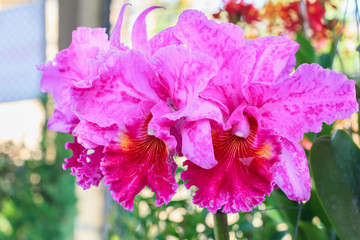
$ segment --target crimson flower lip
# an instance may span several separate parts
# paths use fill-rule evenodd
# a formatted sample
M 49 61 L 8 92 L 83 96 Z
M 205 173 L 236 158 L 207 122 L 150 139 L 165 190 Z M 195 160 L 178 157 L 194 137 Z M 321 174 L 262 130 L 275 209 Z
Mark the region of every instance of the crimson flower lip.
M 185 186 L 189 188 L 194 184 L 198 189 L 194 197 L 194 203 L 206 208 L 215 214 L 220 208 L 223 213 L 232 213 L 240 211 L 252 211 L 252 207 L 259 204 L 265 200 L 265 195 L 269 195 L 273 189 L 275 177 L 273 173 L 274 169 L 280 160 L 279 156 L 281 149 L 281 143 L 279 137 L 276 136 L 274 131 L 259 128 L 257 120 L 253 117 L 249 117 L 249 134 L 246 138 L 237 136 L 232 133 L 232 129 L 224 131 L 218 131 L 214 130 L 212 133 L 212 139 L 215 157 L 219 164 L 210 169 L 204 169 L 200 167 L 188 160 L 183 164 L 188 166 L 188 170 L 182 173 L 182 180 L 188 180 Z
M 151 190 L 157 194 L 155 205 L 159 206 L 170 201 L 178 186 L 174 177 L 176 165 L 172 158 L 173 153 L 171 153 L 166 144 L 160 139 L 152 135 L 147 134 L 148 124 L 153 116 L 151 114 L 135 123 L 138 127 L 133 126 L 128 132 L 122 132 L 121 141 L 107 144 L 104 150 L 104 157 L 101 163 L 101 169 L 105 177 L 104 182 L 112 192 L 113 199 L 122 205 L 126 209 L 133 210 L 133 202 L 135 197 L 145 186 L 149 186 Z

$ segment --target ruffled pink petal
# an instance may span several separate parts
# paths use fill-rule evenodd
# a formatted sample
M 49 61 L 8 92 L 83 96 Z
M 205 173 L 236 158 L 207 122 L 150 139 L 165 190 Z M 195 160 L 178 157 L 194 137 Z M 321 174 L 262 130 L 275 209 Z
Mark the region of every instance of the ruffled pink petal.
M 171 45 L 180 45 L 182 44 L 180 40 L 176 38 L 174 31 L 174 27 L 169 27 L 160 32 L 154 36 L 147 42 L 146 55 L 149 58 L 157 51 L 162 48 Z
M 121 124 L 125 115 L 137 108 L 137 105 L 140 101 L 149 99 L 155 101 L 159 100 L 157 93 L 153 90 L 155 85 L 159 84 L 158 78 L 143 54 L 134 50 L 130 50 L 126 52 L 116 51 L 108 58 L 108 62 L 105 63 L 107 69 L 103 69 L 100 78 L 94 82 L 92 87 L 87 89 L 71 88 L 71 100 L 73 104 L 73 110 L 80 119 L 84 119 L 97 124 L 101 127 L 107 127 L 116 124 Z
M 147 32 L 145 19 L 148 14 L 153 10 L 159 8 L 163 8 L 165 7 L 157 6 L 152 6 L 143 11 L 136 20 L 133 26 L 132 33 L 132 47 L 141 51 L 144 52 L 146 51 L 147 43 Z
M 63 165 L 64 170 L 71 168 L 71 174 L 77 178 L 77 184 L 85 190 L 89 188 L 93 185 L 93 186 L 97 186 L 103 177 L 103 175 L 100 169 L 100 163 L 103 156 L 103 147 L 98 147 L 92 150 L 86 149 L 81 145 L 77 141 L 75 137 L 74 143 L 68 142 L 65 146 L 66 149 L 70 149 L 73 151 L 73 155 L 70 159 L 65 159 L 65 163 Z
M 82 46 L 83 47 L 91 48 L 96 47 L 94 48 L 99 48 L 100 51 L 105 51 L 109 49 L 109 43 L 105 28 L 93 28 L 79 27 L 74 31 L 72 33 L 72 42 L 68 49 L 70 49 L 74 50 L 78 47 Z M 87 58 L 89 53 L 82 53 L 83 54 L 86 56 L 82 55 L 82 56 L 86 58 Z M 81 52 L 80 55 L 77 55 L 81 57 Z
M 126 48 L 121 42 L 121 31 L 123 20 L 125 10 L 127 6 L 131 5 L 130 3 L 126 3 L 124 4 L 123 4 L 119 14 L 119 16 L 116 23 L 114 28 L 110 36 L 110 40 L 111 46 L 113 46 L 123 51 L 127 50 L 127 46 Z
M 273 129 L 280 135 L 292 141 L 296 141 L 302 138 L 304 133 L 309 131 L 316 132 L 321 131 L 322 122 L 330 124 L 337 119 L 343 119 L 349 117 L 353 113 L 358 111 L 358 106 L 355 95 L 355 82 L 347 79 L 345 75 L 321 68 L 318 64 L 302 64 L 295 72 L 292 76 L 285 78 L 274 84 L 270 84 L 255 83 L 250 86 L 249 94 L 247 98 L 250 104 L 258 107 L 262 116 L 261 125 L 266 128 Z
M 232 111 L 243 99 L 242 90 L 243 83 L 247 80 L 246 76 L 252 68 L 255 58 L 255 52 L 251 47 L 245 46 L 244 34 L 242 29 L 238 26 L 228 23 L 217 23 L 213 20 L 209 20 L 203 13 L 195 10 L 186 10 L 180 16 L 177 24 L 172 31 L 176 39 L 180 41 L 184 45 L 189 47 L 194 50 L 205 53 L 217 60 L 219 71 L 218 75 L 209 82 L 208 86 L 202 95 L 220 100 Z
M 80 144 L 78 143 L 76 138 L 75 138 L 73 143 L 69 142 L 68 141 L 65 145 L 65 149 L 71 149 L 73 153 L 71 158 L 66 158 L 64 164 L 62 164 L 63 169 L 65 170 L 69 168 L 78 167 L 82 165 L 78 162 L 78 158 L 83 154 L 83 152 L 87 150 Z
M 124 132 L 119 143 L 114 143 L 107 146 L 104 151 L 105 156 L 101 164 L 101 168 L 105 176 L 104 182 L 112 192 L 112 196 L 116 202 L 121 204 L 125 209 L 132 210 L 135 196 L 147 185 L 157 196 L 155 204 L 157 206 L 168 203 L 178 187 L 175 178 L 176 164 L 172 158 L 173 156 L 172 150 L 169 150 L 166 144 L 160 139 L 147 134 L 148 128 L 148 124 L 152 116 L 150 115 L 144 119 L 139 117 L 138 121 L 134 121 L 132 128 Z
M 213 146 L 211 134 L 211 128 L 210 121 L 207 119 L 197 121 L 193 122 L 185 122 L 181 130 L 182 138 L 182 154 L 194 163 L 199 166 L 203 168 L 207 169 L 211 168 L 217 164 L 217 162 L 215 159 Z
M 228 117 L 228 110 L 226 106 L 225 106 L 219 101 L 218 100 L 209 98 L 199 97 L 198 101 L 198 105 L 196 109 L 195 107 L 190 115 L 186 117 L 187 122 L 188 121 L 196 121 L 204 119 L 208 119 L 213 120 L 218 124 L 223 125 L 224 121 L 224 119 Z
M 113 52 L 105 63 L 105 67 L 101 73 L 101 77 L 106 78 L 114 78 L 115 83 L 123 84 L 119 86 L 127 91 L 132 92 L 132 95 L 136 96 L 141 99 L 150 99 L 155 101 L 159 101 L 159 97 L 163 94 L 158 92 L 159 88 L 159 80 L 156 73 L 153 71 L 152 67 L 148 61 L 143 53 L 137 50 L 130 50 L 126 52 L 118 51 Z
M 53 115 L 49 118 L 48 125 L 49 130 L 54 131 L 62 132 L 71 134 L 77 124 L 78 124 L 79 120 L 74 114 L 70 114 L 66 115 L 59 111 L 55 109 Z
M 222 55 L 216 58 L 219 66 L 219 71 L 218 75 L 210 80 L 208 85 L 206 89 L 200 95 L 213 98 L 218 100 L 225 104 L 231 112 L 244 100 L 243 92 L 243 88 L 247 87 L 248 76 L 254 64 L 255 60 L 255 51 L 251 48 L 247 46 L 242 46 L 239 50 L 226 52 L 223 52 Z M 227 61 L 222 61 L 223 57 Z
M 77 141 L 86 148 L 90 149 L 99 146 L 104 146 L 112 142 L 117 140 L 119 137 L 119 131 L 120 131 L 118 126 L 114 124 L 110 126 L 106 127 L 101 127 L 94 123 L 88 122 L 87 120 L 83 120 L 78 123 L 73 132 L 73 135 L 77 137 Z
M 299 44 L 283 36 L 266 36 L 268 37 L 263 37 L 251 42 L 250 46 L 255 50 L 256 54 L 256 62 L 251 73 L 249 77 L 250 81 L 257 82 L 262 82 L 273 83 L 277 81 L 280 77 L 284 76 L 288 76 L 292 71 L 296 64 L 295 54 L 299 47 Z
M 209 20 L 202 12 L 195 10 L 185 10 L 179 17 L 178 23 L 173 30 L 176 37 L 178 39 L 185 45 L 192 48 L 194 50 L 208 54 L 208 55 L 217 59 L 220 66 L 221 65 L 228 60 L 224 56 L 224 52 L 238 50 L 245 44 L 243 29 L 231 23 L 217 23 L 213 20 Z
M 214 59 L 207 56 L 208 55 L 193 51 L 189 48 L 181 46 L 170 46 L 160 49 L 149 61 L 155 66 L 155 70 L 158 74 L 161 82 L 169 92 L 170 98 L 167 102 L 172 105 L 176 111 L 167 115 L 168 119 L 176 120 L 187 115 L 191 115 L 193 109 L 197 107 L 197 101 L 199 93 L 204 90 L 209 80 L 210 79 L 217 74 L 217 65 Z
M 280 79 L 284 77 L 288 77 L 291 73 L 292 74 L 295 68 L 297 62 L 296 61 L 296 57 L 295 53 L 298 49 L 296 47 L 296 50 L 294 50 L 294 54 L 290 55 L 288 60 L 285 66 L 281 72 L 278 76 L 278 79 Z
M 64 70 L 60 69 L 54 62 L 48 62 L 50 63 L 43 64 L 38 67 L 39 70 L 42 71 L 42 76 L 40 82 L 40 87 L 41 91 L 45 93 L 49 93 L 53 95 L 54 105 L 57 110 L 70 118 L 74 118 L 69 115 L 74 115 L 71 110 L 71 107 L 69 93 L 69 89 L 72 83 L 73 74 Z M 59 56 L 63 53 L 59 51 L 58 56 Z
M 280 164 L 277 165 L 276 169 L 277 175 L 275 179 L 276 184 L 279 186 L 289 199 L 296 201 L 308 201 L 310 197 L 311 188 L 310 183 L 310 178 L 308 165 L 306 156 L 304 150 L 299 142 L 292 142 L 282 137 L 283 148 L 280 157 Z
M 40 87 L 42 91 L 53 95 L 55 109 L 57 110 L 56 115 L 51 119 L 50 126 L 52 126 L 54 130 L 65 132 L 70 132 L 71 126 L 77 118 L 72 111 L 71 106 L 71 102 L 69 92 L 71 86 L 82 87 L 86 87 L 90 86 L 92 82 L 98 75 L 98 71 L 99 65 L 96 61 L 98 57 L 106 52 L 109 47 L 109 42 L 105 33 L 105 29 L 78 28 L 76 31 L 73 31 L 72 42 L 68 49 L 63 50 L 58 53 L 53 61 L 41 65 L 37 68 L 42 72 L 42 77 L 40 81 Z
M 253 207 L 264 201 L 265 195 L 269 195 L 273 189 L 275 175 L 274 168 L 279 160 L 277 159 L 281 149 L 280 143 L 278 139 L 271 130 L 258 129 L 256 119 L 250 118 L 251 133 L 247 138 L 243 138 L 233 135 L 231 129 L 226 131 L 216 131 L 212 133 L 214 151 L 215 157 L 219 164 L 210 169 L 205 169 L 198 166 L 190 161 L 184 163 L 187 167 L 186 171 L 182 172 L 182 180 L 187 181 L 184 185 L 188 188 L 194 186 L 198 188 L 193 199 L 194 203 L 209 210 L 214 213 L 220 210 L 225 213 L 235 213 L 239 211 L 251 211 Z
M 55 66 L 60 73 L 60 74 L 65 79 L 62 81 L 68 82 L 68 86 L 73 84 L 78 87 L 90 87 L 93 80 L 97 78 L 98 74 L 98 69 L 100 66 L 97 59 L 108 51 L 110 46 L 107 35 L 104 28 L 98 28 L 92 29 L 90 28 L 80 27 L 72 33 L 72 42 L 68 49 L 59 52 L 53 62 L 57 64 Z

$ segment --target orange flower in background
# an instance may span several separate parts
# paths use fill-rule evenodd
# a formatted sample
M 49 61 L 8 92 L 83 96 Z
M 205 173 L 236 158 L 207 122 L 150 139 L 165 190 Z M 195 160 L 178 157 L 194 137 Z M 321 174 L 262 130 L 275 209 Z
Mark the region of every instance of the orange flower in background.
M 259 15 L 259 11 L 253 4 L 249 3 L 245 3 L 244 0 L 225 0 L 223 1 L 224 5 L 224 9 L 213 15 L 214 18 L 219 18 L 220 12 L 224 11 L 228 13 L 228 18 L 229 22 L 235 23 L 241 21 L 242 21 L 246 22 L 250 24 L 252 23 L 260 20 Z
M 323 22 L 325 13 L 325 8 L 322 4 L 320 0 L 312 1 L 311 2 L 307 0 L 306 3 L 306 11 L 309 24 L 310 27 L 314 32 L 321 31 L 326 27 Z M 281 10 L 284 13 L 279 16 L 284 20 L 286 24 L 285 27 L 289 30 L 300 29 L 304 20 L 302 16 L 300 2 L 296 1 L 297 2 L 291 2 Z
M 325 8 L 321 3 L 319 0 L 312 3 L 311 3 L 308 1 L 306 1 L 306 5 L 307 9 L 308 19 L 310 27 L 315 31 L 319 31 L 323 30 L 326 26 L 324 25 L 323 21 L 325 18 Z
M 280 2 L 274 3 L 270 1 L 264 6 L 264 10 L 262 15 L 262 19 L 268 19 L 269 23 L 268 27 L 271 33 L 280 25 L 284 28 L 283 31 L 296 33 L 297 32 L 304 31 L 304 18 L 303 14 L 301 10 L 301 1 L 284 2 Z M 336 19 L 330 20 L 329 21 L 325 19 L 325 8 L 324 4 L 329 4 L 331 7 L 336 8 L 329 0 L 325 1 L 317 0 L 305 0 L 306 12 L 306 16 L 311 36 L 317 38 L 315 39 L 321 40 L 328 37 L 329 30 L 333 28 L 337 21 Z
M 260 9 L 256 8 L 253 3 L 249 3 L 244 0 L 223 0 L 223 7 L 219 12 L 213 15 L 214 18 L 220 18 L 220 13 L 225 12 L 227 13 L 228 22 L 236 24 L 240 22 L 248 24 L 246 36 L 249 36 L 249 30 L 257 32 L 258 26 L 253 23 L 261 22 L 266 24 L 265 26 L 268 32 L 272 34 L 280 35 L 285 33 L 294 34 L 301 32 L 306 32 L 307 36 L 310 36 L 316 45 L 326 42 L 330 37 L 331 33 L 338 21 L 337 19 L 325 19 L 325 4 L 335 9 L 338 8 L 330 2 L 332 0 L 304 0 L 304 6 L 307 11 L 301 12 L 301 1 L 297 0 L 291 1 L 274 1 L 268 0 L 264 6 Z

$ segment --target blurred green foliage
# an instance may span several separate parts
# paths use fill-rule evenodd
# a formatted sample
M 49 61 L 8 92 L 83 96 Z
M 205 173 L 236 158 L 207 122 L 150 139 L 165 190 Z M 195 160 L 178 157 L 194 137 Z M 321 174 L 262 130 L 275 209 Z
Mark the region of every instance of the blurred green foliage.
M 69 157 L 70 152 L 64 152 L 64 143 L 70 140 L 68 135 L 62 134 L 57 134 L 55 139 L 46 139 L 47 132 L 45 128 L 43 132 L 42 152 L 42 156 L 40 160 L 28 159 L 19 160 L 13 152 L 19 152 L 23 150 L 21 146 L 15 146 L 11 143 L 2 143 L 0 154 L 0 240 L 57 240 L 72 239 L 73 234 L 74 218 L 76 214 L 76 210 L 75 205 L 76 201 L 74 192 L 75 180 L 68 172 L 63 171 L 61 166 L 65 157 Z M 48 141 L 55 141 L 56 158 L 52 161 L 45 159 Z
M 213 226 L 213 216 L 205 209 L 201 209 L 193 204 L 190 196 L 182 195 L 183 188 L 182 181 L 179 180 L 180 187 L 179 196 L 175 195 L 175 200 L 172 200 L 168 205 L 159 207 L 154 207 L 155 197 L 148 189 L 136 197 L 134 204 L 134 212 L 127 211 L 113 201 L 112 207 L 108 217 L 109 229 L 108 234 L 106 239 L 114 240 L 131 239 L 157 239 L 161 240 L 170 239 L 214 239 Z M 273 192 L 261 206 L 252 212 L 246 213 L 228 214 L 229 229 L 230 235 L 236 239 L 264 239 L 279 240 L 288 235 L 294 236 L 296 230 L 299 207 L 299 203 L 289 200 L 279 188 Z M 302 240 L 325 239 L 337 239 L 332 227 L 324 211 L 314 190 L 313 189 L 311 199 L 302 206 L 298 232 L 298 239 Z

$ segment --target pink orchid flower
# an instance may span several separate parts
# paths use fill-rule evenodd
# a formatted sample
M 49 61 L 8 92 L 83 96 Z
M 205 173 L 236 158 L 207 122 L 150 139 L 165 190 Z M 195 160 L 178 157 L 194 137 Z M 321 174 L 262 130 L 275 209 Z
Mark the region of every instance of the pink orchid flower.
M 112 192 L 113 199 L 130 211 L 135 197 L 146 185 L 157 194 L 156 206 L 169 202 L 177 187 L 174 175 L 176 167 L 172 156 L 183 153 L 189 160 L 184 163 L 189 168 L 181 174 L 187 188 L 194 185 L 198 188 L 193 202 L 214 212 L 220 211 L 227 212 L 249 211 L 258 204 L 278 185 L 290 199 L 298 201 L 308 200 L 310 196 L 310 178 L 305 153 L 299 142 L 306 131 L 320 132 L 322 122 L 330 123 L 339 118 L 345 118 L 357 111 L 354 83 L 341 74 L 326 70 L 315 64 L 301 66 L 291 75 L 296 62 L 295 53 L 299 46 L 285 37 L 267 37 L 249 41 L 245 40 L 241 27 L 226 23 L 220 24 L 207 19 L 201 12 L 189 10 L 182 13 L 176 26 L 166 29 L 147 41 L 145 18 L 150 11 L 159 7 L 152 7 L 144 11 L 134 23 L 132 38 L 133 50 L 121 44 L 120 30 L 126 4 L 120 11 L 119 18 L 109 41 L 104 31 L 81 28 L 74 32 L 72 45 L 58 54 L 54 61 L 39 67 L 43 73 L 42 90 L 53 94 L 56 109 L 49 125 L 50 129 L 71 133 L 76 137 L 74 143 L 68 143 L 67 148 L 73 149 L 73 157 L 65 161 L 64 168 L 71 168 L 83 189 L 98 184 L 102 178 Z
M 195 121 L 200 118 L 219 120 L 220 110 L 211 102 L 198 98 L 198 94 L 205 89 L 209 80 L 217 74 L 217 65 L 215 60 L 206 55 L 182 46 L 165 46 L 156 45 L 156 51 L 151 51 L 154 47 L 147 42 L 145 19 L 146 14 L 157 7 L 152 7 L 144 11 L 135 22 L 132 37 L 134 49 L 130 49 L 121 44 L 120 32 L 125 6 L 124 4 L 114 30 L 106 44 L 107 48 L 93 56 L 89 57 L 81 51 L 90 51 L 74 47 L 69 49 L 79 52 L 79 61 L 92 63 L 82 67 L 68 66 L 66 71 L 60 71 L 57 63 L 42 66 L 44 90 L 55 94 L 53 81 L 64 86 L 57 94 L 59 98 L 76 120 L 67 130 L 75 136 L 75 143 L 68 143 L 67 148 L 73 149 L 73 157 L 65 160 L 64 169 L 71 168 L 73 173 L 78 179 L 78 184 L 85 189 L 93 185 L 97 186 L 102 176 L 105 184 L 109 185 L 113 198 L 125 208 L 131 210 L 134 197 L 147 185 L 157 194 L 155 205 L 167 204 L 176 191 L 175 171 L 176 167 L 173 157 L 177 152 L 176 148 L 180 146 L 177 142 L 179 135 L 175 126 L 187 121 Z M 211 114 L 203 113 L 204 109 L 213 109 Z M 63 119 L 55 119 L 61 122 L 57 125 L 65 125 Z M 93 149 L 94 153 L 88 155 L 88 149 Z M 98 46 L 90 49 L 97 50 Z M 54 71 L 57 78 L 53 78 Z
M 129 4 L 124 4 L 120 12 L 118 21 L 115 28 L 109 40 L 104 28 L 98 28 L 94 29 L 81 27 L 74 31 L 72 37 L 72 42 L 68 48 L 61 51 L 56 55 L 55 59 L 37 67 L 42 73 L 40 85 L 42 91 L 47 92 L 53 95 L 55 110 L 48 123 L 49 130 L 73 134 L 75 128 L 79 129 L 89 121 L 73 111 L 73 104 L 70 95 L 71 89 L 85 89 L 91 87 L 93 83 L 99 76 L 100 69 L 107 54 L 114 49 L 125 51 L 129 49 L 121 43 L 120 34 L 121 27 L 125 9 Z M 67 162 L 63 166 L 64 170 L 71 168 L 72 174 L 77 177 L 79 185 L 86 189 L 93 185 L 98 186 L 99 182 L 103 176 L 100 169 L 100 161 L 103 156 L 103 147 L 99 147 L 95 145 L 85 147 L 77 142 L 82 139 L 75 136 L 74 143 L 69 143 L 65 146 L 73 151 L 73 157 L 65 160 Z M 145 17 L 148 12 L 159 7 L 151 7 L 143 12 L 138 18 L 134 25 L 134 33 L 133 44 L 138 47 L 141 47 L 141 42 L 146 37 L 146 32 Z M 92 149 L 96 152 L 91 155 L 91 163 L 85 160 L 90 158 L 87 153 L 88 149 Z M 101 129 L 95 123 L 91 125 Z
M 177 25 L 160 33 L 152 40 L 163 42 L 167 39 L 208 55 L 216 59 L 220 72 L 209 81 L 208 85 L 200 94 L 200 98 L 223 103 L 224 122 L 220 124 L 212 120 L 189 121 L 182 126 L 182 152 L 190 161 L 184 162 L 188 169 L 181 174 L 187 188 L 195 185 L 198 189 L 193 199 L 194 203 L 214 213 L 220 210 L 225 213 L 234 213 L 240 211 L 251 211 L 253 207 L 264 201 L 265 195 L 269 195 L 276 186 L 280 187 L 289 198 L 296 201 L 307 201 L 310 196 L 310 177 L 305 153 L 299 141 L 307 131 L 320 132 L 323 121 L 330 125 L 335 119 L 346 118 L 359 109 L 355 97 L 355 82 L 347 79 L 346 75 L 323 69 L 317 64 L 303 64 L 291 75 L 296 62 L 295 55 L 299 45 L 285 37 L 266 37 L 248 41 L 244 39 L 243 29 L 235 25 L 208 20 L 203 13 L 188 9 L 180 15 Z M 209 169 L 198 163 L 205 162 L 212 162 L 215 158 L 217 165 Z M 198 154 L 199 150 L 212 155 L 207 159 L 195 159 L 206 155 Z M 193 139 L 200 140 L 193 143 Z
M 116 27 L 109 40 L 104 28 L 98 28 L 92 29 L 90 28 L 80 27 L 72 33 L 72 42 L 68 48 L 61 51 L 56 55 L 55 59 L 37 67 L 42 73 L 40 85 L 41 90 L 53 95 L 55 110 L 53 114 L 49 119 L 48 126 L 50 130 L 72 134 L 74 130 L 80 123 L 82 126 L 85 119 L 73 112 L 72 107 L 73 104 L 70 98 L 70 92 L 72 88 L 77 89 L 88 88 L 92 86 L 92 82 L 99 77 L 99 71 L 105 57 L 111 49 L 116 48 L 116 49 L 125 51 L 129 48 L 120 43 L 120 32 L 125 8 L 130 4 L 125 4 L 121 9 Z M 100 168 L 100 161 L 103 156 L 101 147 L 91 146 L 95 151 L 91 158 L 91 163 L 86 162 L 88 149 L 81 145 L 77 142 L 78 138 L 75 137 L 74 143 L 69 143 L 65 146 L 73 151 L 73 157 L 67 160 L 63 167 L 64 169 L 71 168 L 72 174 L 77 177 L 79 185 L 86 189 L 93 185 L 97 186 L 99 183 L 99 174 L 102 176 Z M 145 36 L 141 33 L 133 42 L 140 41 L 142 36 L 146 38 L 146 27 L 144 23 L 146 14 L 153 9 L 159 7 L 153 7 L 148 9 L 141 14 L 134 25 L 134 29 L 140 32 L 145 32 Z

